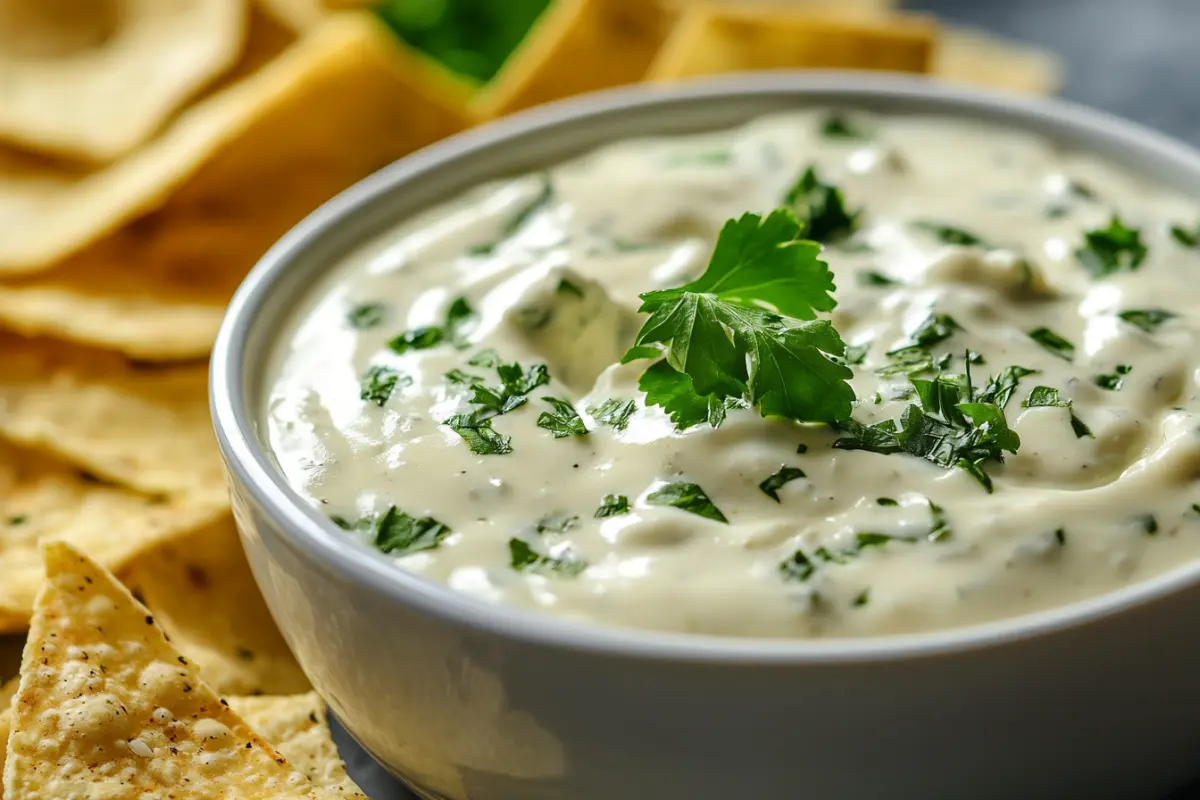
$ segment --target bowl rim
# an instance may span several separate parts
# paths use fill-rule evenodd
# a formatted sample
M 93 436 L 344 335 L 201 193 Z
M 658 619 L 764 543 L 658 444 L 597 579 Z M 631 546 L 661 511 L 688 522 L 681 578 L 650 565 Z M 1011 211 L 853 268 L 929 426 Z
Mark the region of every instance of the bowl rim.
M 256 432 L 257 411 L 247 407 L 245 355 L 257 311 L 294 258 L 350 216 L 397 186 L 485 148 L 542 134 L 568 122 L 683 102 L 734 102 L 748 95 L 792 96 L 799 106 L 825 104 L 851 108 L 874 100 L 942 106 L 949 116 L 1001 117 L 1016 130 L 1045 125 L 1063 128 L 1082 139 L 1121 147 L 1200 178 L 1200 153 L 1177 140 L 1132 122 L 1070 102 L 953 86 L 913 76 L 814 70 L 783 70 L 729 75 L 668 85 L 641 84 L 583 95 L 544 105 L 464 131 L 402 158 L 327 201 L 287 233 L 254 266 L 232 298 L 216 338 L 210 362 L 210 408 L 217 439 L 230 477 L 275 524 L 285 545 L 347 581 L 369 587 L 375 593 L 457 627 L 540 646 L 626 658 L 673 662 L 782 665 L 881 662 L 940 656 L 997 647 L 1095 624 L 1200 584 L 1200 559 L 1153 577 L 1079 602 L 983 623 L 917 633 L 838 639 L 785 639 L 726 637 L 605 626 L 477 599 L 398 567 L 383 557 L 353 543 L 287 484 Z

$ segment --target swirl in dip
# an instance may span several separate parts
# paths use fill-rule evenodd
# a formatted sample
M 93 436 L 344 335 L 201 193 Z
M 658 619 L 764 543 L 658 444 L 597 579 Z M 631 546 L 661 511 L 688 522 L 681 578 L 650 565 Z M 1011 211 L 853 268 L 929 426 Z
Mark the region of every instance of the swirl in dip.
M 922 116 L 887 117 L 810 111 L 764 117 L 737 129 L 697 136 L 628 140 L 541 173 L 488 184 L 362 245 L 317 286 L 280 339 L 265 416 L 270 446 L 290 484 L 356 538 L 389 554 L 399 566 L 474 596 L 603 624 L 736 636 L 849 637 L 931 630 L 990 620 L 1073 602 L 1161 573 L 1200 555 L 1199 400 L 1200 214 L 1189 200 L 1085 154 L 1065 152 L 1039 137 L 989 124 Z M 768 417 L 733 402 L 717 429 L 705 421 L 680 430 L 663 406 L 649 404 L 638 383 L 651 361 L 619 363 L 648 317 L 638 312 L 640 293 L 683 285 L 703 273 L 722 225 L 748 211 L 766 215 L 789 199 L 825 243 L 821 256 L 836 276 L 836 310 L 825 315 L 845 340 L 856 400 L 851 419 L 832 426 Z M 1011 432 L 992 458 L 974 459 L 970 439 L 997 433 L 952 410 L 954 400 L 995 405 Z M 928 388 L 947 385 L 959 392 L 940 412 Z M 807 194 L 790 191 L 811 167 Z

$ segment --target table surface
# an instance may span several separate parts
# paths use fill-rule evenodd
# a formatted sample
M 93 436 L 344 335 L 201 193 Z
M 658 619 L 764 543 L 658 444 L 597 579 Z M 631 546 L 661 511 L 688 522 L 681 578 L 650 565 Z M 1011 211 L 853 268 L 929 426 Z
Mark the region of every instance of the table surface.
M 932 12 L 949 22 L 972 25 L 1052 49 L 1067 61 L 1068 75 L 1062 94 L 1068 98 L 1139 122 L 1200 146 L 1200 91 L 1190 91 L 1193 76 L 1200 75 L 1200 48 L 1196 35 L 1200 28 L 1200 0 L 905 0 L 906 8 Z M 411 800 L 415 799 L 370 758 L 338 727 L 334 732 L 351 774 L 374 800 Z M 20 640 L 0 636 L 0 674 L 11 674 L 19 661 Z M 1199 780 L 1169 800 L 1200 798 Z

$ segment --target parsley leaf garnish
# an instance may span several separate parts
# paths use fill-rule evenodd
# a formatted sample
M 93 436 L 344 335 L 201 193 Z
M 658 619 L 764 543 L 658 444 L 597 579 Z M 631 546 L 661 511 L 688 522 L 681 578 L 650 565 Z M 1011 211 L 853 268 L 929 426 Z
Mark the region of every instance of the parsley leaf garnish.
M 1116 315 L 1123 321 L 1136 327 L 1148 334 L 1153 334 L 1165 322 L 1178 316 L 1172 312 L 1161 309 L 1133 309 L 1120 312 Z
M 1040 327 L 1028 332 L 1028 336 L 1052 354 L 1069 362 L 1074 361 L 1075 347 L 1073 343 L 1046 327 Z
M 911 334 L 912 341 L 917 346 L 927 349 L 949 338 L 956 332 L 962 330 L 961 326 L 949 315 L 938 313 L 931 313 Z
M 609 398 L 597 406 L 591 406 L 587 412 L 603 424 L 609 425 L 619 431 L 625 430 L 628 426 L 629 421 L 636 409 L 636 403 L 631 399 L 623 400 L 615 398 Z
M 424 326 L 408 330 L 388 341 L 387 346 L 396 353 L 403 354 L 413 350 L 420 350 L 432 348 L 441 343 L 446 336 L 443 328 L 436 326 Z
M 372 365 L 366 372 L 360 382 L 360 399 L 374 403 L 381 408 L 391 396 L 396 388 L 402 388 L 413 383 L 412 377 L 394 368 L 382 365 Z
M 671 506 L 705 518 L 724 523 L 729 522 L 721 511 L 715 506 L 701 487 L 692 482 L 673 482 L 661 486 L 646 497 L 646 503 L 650 505 Z
M 639 382 L 650 404 L 662 405 L 677 423 L 722 419 L 726 400 L 745 401 L 766 416 L 780 416 L 803 421 L 833 421 L 848 418 L 855 393 L 847 382 L 853 372 L 830 357 L 844 355 L 845 345 L 828 321 L 814 320 L 816 312 L 834 308 L 832 273 L 818 257 L 819 245 L 798 239 L 802 228 L 793 213 L 780 209 L 764 218 L 750 213 L 725 223 L 704 275 L 681 288 L 643 293 L 640 311 L 650 314 L 625 362 L 665 351 L 665 365 Z M 672 376 L 667 369 L 688 379 Z
M 528 401 L 526 395 L 550 380 L 545 364 L 532 365 L 526 372 L 519 363 L 509 364 L 501 364 L 496 367 L 502 385 L 490 387 L 479 383 L 470 385 L 473 392 L 471 402 L 478 407 L 469 415 L 478 421 L 505 414 L 522 406 Z
M 398 509 L 393 504 L 376 523 L 375 546 L 384 553 L 402 552 L 407 553 L 436 548 L 451 531 L 448 526 L 428 516 L 419 518 L 414 517 Z
M 376 302 L 358 304 L 347 313 L 347 323 L 353 328 L 359 330 L 366 330 L 377 326 L 383 322 L 386 314 L 386 305 Z
M 776 472 L 758 484 L 759 488 L 767 495 L 777 503 L 781 502 L 778 495 L 778 490 L 788 482 L 807 477 L 801 469 L 784 465 Z
M 466 337 L 478 318 L 477 314 L 471 307 L 464 297 L 458 297 L 452 302 L 447 311 L 444 329 L 446 339 L 458 349 L 464 349 L 470 345 Z
M 1149 250 L 1141 240 L 1139 229 L 1126 227 L 1115 214 L 1110 220 L 1108 227 L 1086 232 L 1084 245 L 1075 250 L 1076 259 L 1085 270 L 1096 280 L 1122 271 L 1132 271 L 1138 269 L 1144 260 Z
M 463 439 L 473 453 L 484 455 L 507 454 L 512 453 L 511 437 L 500 434 L 494 429 L 491 418 L 479 418 L 473 414 L 457 414 L 441 423 L 449 427 Z
M 909 345 L 885 353 L 890 362 L 887 366 L 878 369 L 877 374 L 885 376 L 899 374 L 911 375 L 935 369 L 933 357 L 926 349 L 917 345 Z
M 1138 521 L 1143 531 L 1148 535 L 1152 536 L 1157 534 L 1159 530 L 1159 524 L 1156 518 L 1153 514 L 1143 514 L 1138 517 Z
M 583 436 L 589 432 L 575 408 L 568 402 L 558 398 L 547 396 L 540 398 L 554 408 L 553 412 L 543 411 L 536 421 L 536 425 L 551 432 L 554 438 L 564 438 L 572 436 Z
M 535 524 L 535 529 L 539 534 L 548 533 L 562 534 L 579 526 L 579 516 L 563 512 L 552 512 L 539 518 Z
M 490 367 L 496 367 L 500 362 L 499 354 L 494 348 L 487 348 L 476 353 L 467 361 L 468 365 L 472 366 L 489 368 Z
M 1132 365 L 1124 364 L 1117 364 L 1112 373 L 1098 374 L 1092 377 L 1095 385 L 1102 389 L 1110 391 L 1119 391 L 1123 386 L 1124 376 L 1128 374 L 1132 371 Z
M 962 228 L 930 220 L 918 220 L 911 223 L 912 227 L 931 234 L 943 243 L 952 245 L 969 246 L 992 247 L 982 237 Z
M 813 563 L 801 550 L 796 550 L 792 555 L 779 564 L 778 571 L 784 580 L 792 582 L 801 582 L 807 580 L 815 570 Z
M 848 211 L 841 191 L 834 185 L 821 182 L 811 165 L 794 184 L 783 198 L 783 205 L 792 211 L 805 225 L 804 234 L 808 239 L 826 244 L 848 237 L 857 228 L 861 210 Z
M 726 406 L 717 396 L 702 397 L 695 392 L 691 378 L 671 367 L 665 359 L 655 363 L 640 377 L 638 387 L 646 394 L 646 404 L 659 406 L 666 410 L 679 431 L 707 422 L 715 428 L 725 420 Z
M 985 388 L 978 393 L 976 398 L 979 402 L 990 403 L 1002 409 L 1006 407 L 1018 385 L 1020 379 L 1029 375 L 1038 373 L 1037 371 L 1016 365 L 1010 365 L 1002 370 L 1000 374 L 991 378 Z
M 594 513 L 594 518 L 605 518 L 629 513 L 630 509 L 628 499 L 625 495 L 610 495 L 604 497 L 601 504 Z
M 1045 386 L 1037 386 L 1031 392 L 1029 396 L 1022 404 L 1025 408 L 1048 407 L 1062 407 L 1070 410 L 1070 422 L 1077 439 L 1086 436 L 1094 438 L 1093 434 L 1088 426 L 1074 413 L 1071 400 L 1062 398 L 1058 389 Z
M 549 576 L 558 575 L 570 577 L 576 576 L 586 569 L 588 563 L 567 549 L 561 556 L 545 555 L 537 552 L 524 540 L 514 537 L 509 540 L 510 565 L 513 570 Z
M 871 348 L 872 342 L 867 342 L 857 345 L 850 345 L 846 346 L 843 359 L 846 364 L 851 365 L 861 365 L 865 360 Z
M 453 384 L 468 384 L 481 383 L 484 379 L 480 376 L 464 372 L 458 368 L 454 368 L 444 373 L 445 380 Z
M 527 203 L 520 208 L 503 226 L 500 238 L 493 242 L 474 245 L 468 249 L 468 253 L 474 255 L 488 255 L 494 252 L 501 243 L 517 234 L 537 215 L 553 203 L 555 196 L 554 187 L 548 175 L 542 174 L 540 178 L 540 185 L 539 192 Z

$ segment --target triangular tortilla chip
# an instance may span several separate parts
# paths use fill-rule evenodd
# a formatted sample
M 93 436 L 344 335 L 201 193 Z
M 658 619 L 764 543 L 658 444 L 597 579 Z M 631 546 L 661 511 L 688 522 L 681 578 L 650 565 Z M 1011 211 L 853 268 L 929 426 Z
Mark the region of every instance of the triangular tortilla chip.
M 999 38 L 981 31 L 952 27 L 943 29 L 934 59 L 933 74 L 950 82 L 1035 94 L 1052 94 L 1060 88 L 1064 73 L 1062 61 L 1052 53 L 1027 45 Z
M 149 137 L 184 101 L 236 61 L 245 35 L 245 7 L 242 0 L 129 0 L 119 5 L 110 2 L 64 3 L 60 0 L 6 3 L 0 14 L 0 50 L 0 137 L 33 149 L 94 161 L 107 161 L 125 153 Z
M 472 111 L 485 120 L 579 93 L 637 82 L 642 79 L 670 30 L 676 14 L 662 3 L 645 0 L 557 0 L 541 16 L 493 80 L 489 82 L 472 105 Z
M 229 697 L 230 707 L 287 758 L 316 785 L 330 789 L 346 800 L 366 800 L 359 787 L 349 778 L 331 736 L 327 721 L 325 704 L 317 694 L 309 693 L 289 696 Z
M 110 569 L 120 569 L 152 547 L 209 524 L 228 513 L 228 498 L 225 491 L 173 497 L 145 495 L 103 484 L 50 457 L 6 444 L 0 444 L 0 633 L 25 630 L 43 574 L 38 548 L 40 541 L 53 538 L 65 540 L 83 549 Z
M 288 694 L 308 691 L 309 685 L 273 621 L 251 573 L 231 515 L 218 522 L 148 552 L 122 573 L 125 581 L 154 614 L 175 645 L 197 665 L 206 682 L 223 694 Z
M 823 68 L 889 70 L 923 73 L 929 72 L 938 28 L 933 21 L 919 16 L 893 15 L 885 17 L 849 16 L 773 6 L 697 6 L 687 9 L 649 71 L 650 80 L 669 80 L 747 70 L 791 68 Z
M 0 274 L 16 274 L 47 269 L 66 256 L 107 235 L 138 216 L 161 206 L 172 192 L 250 122 L 245 111 L 244 86 L 257 80 L 264 64 L 270 63 L 292 41 L 293 35 L 263 14 L 253 14 L 242 58 L 206 98 L 183 111 L 165 126 L 159 135 L 127 157 L 104 167 L 92 168 L 42 158 L 14 148 L 0 146 Z
M 225 484 L 224 473 L 208 413 L 206 364 L 168 368 L 136 367 L 117 354 L 78 347 L 51 340 L 23 338 L 0 333 L 0 352 L 5 353 L 0 366 L 0 436 L 23 445 L 50 452 L 98 476 L 146 493 L 169 493 L 220 491 Z
M 47 580 L 39 595 L 23 661 L 20 684 L 12 709 L 12 728 L 4 774 L 5 800 L 81 797 L 99 798 L 171 796 L 175 800 L 208 800 L 219 797 L 272 800 L 332 798 L 337 795 L 315 786 L 222 701 L 169 642 L 149 614 L 112 575 L 75 548 L 59 541 L 43 546 Z
M 15 695 L 19 684 L 19 679 L 15 678 L 0 686 L 0 776 L 2 776 L 6 757 L 7 743 L 11 727 L 11 720 L 10 707 L 12 699 Z M 0 798 L 4 797 L 2 781 L 0 781 Z
M 145 361 L 205 357 L 230 295 L 255 261 L 285 232 L 319 204 L 382 165 L 465 126 L 464 100 L 455 98 L 461 86 L 426 78 L 444 74 L 402 50 L 383 26 L 366 14 L 339 14 L 239 88 L 209 101 L 226 103 L 236 93 L 240 115 L 253 118 L 253 123 L 178 190 L 167 206 L 44 274 L 0 285 L 0 324 L 31 336 L 46 335 L 114 349 Z

